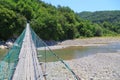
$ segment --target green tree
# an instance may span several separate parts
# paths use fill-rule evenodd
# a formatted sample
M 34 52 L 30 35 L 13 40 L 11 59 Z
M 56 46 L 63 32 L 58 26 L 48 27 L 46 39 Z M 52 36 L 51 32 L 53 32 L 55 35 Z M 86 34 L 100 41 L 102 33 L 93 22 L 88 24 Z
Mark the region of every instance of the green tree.
M 12 36 L 13 30 L 15 26 L 14 22 L 16 18 L 16 16 L 14 12 L 13 11 L 6 8 L 1 5 L 0 6 L 0 36 L 1 38 L 6 39 Z

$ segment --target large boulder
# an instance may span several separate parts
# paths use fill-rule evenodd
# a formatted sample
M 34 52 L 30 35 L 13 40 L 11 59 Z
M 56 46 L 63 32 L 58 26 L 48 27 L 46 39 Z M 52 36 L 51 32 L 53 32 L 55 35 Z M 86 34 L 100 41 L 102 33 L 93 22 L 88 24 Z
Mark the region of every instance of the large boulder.
M 0 49 L 4 49 L 9 48 L 5 45 L 0 45 Z
M 15 39 L 8 39 L 5 44 L 9 47 L 9 48 L 13 46 Z

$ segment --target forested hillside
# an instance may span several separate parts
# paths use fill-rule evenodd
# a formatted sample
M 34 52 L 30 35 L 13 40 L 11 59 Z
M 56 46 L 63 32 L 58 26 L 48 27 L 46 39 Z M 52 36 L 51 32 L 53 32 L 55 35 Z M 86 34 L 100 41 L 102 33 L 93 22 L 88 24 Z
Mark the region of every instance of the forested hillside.
M 120 34 L 120 11 L 98 11 L 96 12 L 84 12 L 78 13 L 78 14 L 82 19 L 91 21 L 93 23 L 99 24 L 100 26 L 108 31 L 115 33 Z
M 10 38 L 18 37 L 18 36 L 26 26 L 26 22 L 29 21 L 31 25 L 31 26 L 40 37 L 45 40 L 59 40 L 72 39 L 80 37 L 90 37 L 97 36 L 112 35 L 116 35 L 120 33 L 120 29 L 119 28 L 120 24 L 119 15 L 120 15 L 119 11 L 109 14 L 110 18 L 112 14 L 117 14 L 117 16 L 116 17 L 112 17 L 111 20 L 113 21 L 114 18 L 114 22 L 109 22 L 108 19 L 109 18 L 105 16 L 107 15 L 103 15 L 100 17 L 102 21 L 98 18 L 99 16 L 98 14 L 94 19 L 91 15 L 95 15 L 95 12 L 94 14 L 90 12 L 91 13 L 84 13 L 84 14 L 81 13 L 78 15 L 72 10 L 68 7 L 59 6 L 57 7 L 53 6 L 50 4 L 45 3 L 40 0 L 0 0 L 0 39 L 5 40 L 9 39 Z M 89 19 L 89 17 L 90 16 L 91 16 L 91 19 Z M 104 18 L 101 17 L 103 16 Z M 98 11 L 97 13 L 99 13 Z M 82 14 L 82 16 L 80 15 Z M 88 14 L 89 16 L 87 16 Z

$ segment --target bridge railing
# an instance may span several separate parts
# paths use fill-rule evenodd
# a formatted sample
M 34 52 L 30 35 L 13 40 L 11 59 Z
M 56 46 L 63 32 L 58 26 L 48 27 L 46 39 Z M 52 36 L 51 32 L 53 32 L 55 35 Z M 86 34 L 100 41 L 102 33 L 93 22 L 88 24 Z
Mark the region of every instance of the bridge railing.
M 78 77 L 70 67 L 70 65 L 69 67 L 67 63 L 66 65 L 66 62 L 62 60 L 58 55 L 57 57 L 57 54 L 52 51 L 46 44 L 44 41 L 39 38 L 39 36 L 37 36 L 35 32 L 31 29 L 32 38 L 36 47 L 37 47 L 38 58 L 43 71 L 44 75 L 46 79 L 47 80 L 80 80 L 80 78 L 78 78 Z
M 18 62 L 18 58 L 20 51 L 23 41 L 23 40 L 25 33 L 26 29 L 25 29 L 15 42 L 12 47 L 3 58 L 0 62 L 0 80 L 11 80 L 12 77 L 14 73 L 15 69 L 16 66 Z

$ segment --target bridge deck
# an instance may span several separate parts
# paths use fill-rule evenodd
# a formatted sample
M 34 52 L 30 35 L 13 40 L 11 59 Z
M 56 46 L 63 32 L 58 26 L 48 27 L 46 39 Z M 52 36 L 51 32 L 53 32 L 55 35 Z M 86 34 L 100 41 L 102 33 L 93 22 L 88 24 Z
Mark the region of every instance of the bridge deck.
M 37 58 L 37 53 L 36 48 L 33 42 L 30 29 L 29 26 L 29 24 L 27 24 L 27 27 L 25 35 L 23 42 L 23 44 L 20 52 L 18 64 L 17 63 L 16 69 L 13 76 L 12 80 L 45 80 L 45 78 L 44 78 L 42 70 L 40 64 L 39 66 L 39 62 Z

